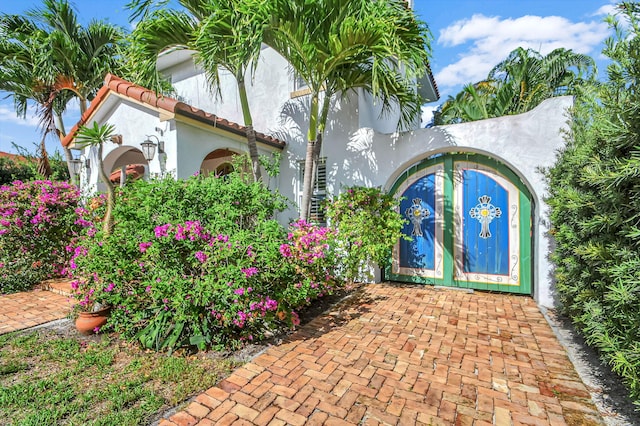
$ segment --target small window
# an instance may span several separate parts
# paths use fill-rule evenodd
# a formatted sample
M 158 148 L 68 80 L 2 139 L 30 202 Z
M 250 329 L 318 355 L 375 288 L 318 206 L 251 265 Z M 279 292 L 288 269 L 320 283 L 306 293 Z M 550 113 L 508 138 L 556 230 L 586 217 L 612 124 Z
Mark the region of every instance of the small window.
M 292 88 L 293 89 L 290 95 L 292 98 L 306 95 L 310 93 L 309 87 L 303 77 L 296 73 L 292 73 L 293 77 Z
M 303 77 L 296 73 L 294 75 L 293 85 L 294 83 L 293 91 L 297 91 L 309 88 L 306 82 Z
M 311 203 L 309 215 L 310 221 L 323 225 L 326 224 L 324 202 L 326 198 L 326 183 L 327 179 L 326 170 L 326 157 L 319 158 L 316 170 L 315 183 L 311 196 Z M 300 172 L 299 179 L 299 190 L 301 194 L 303 191 L 304 173 L 305 167 L 304 161 L 299 161 L 299 168 Z M 300 196 L 300 204 L 302 200 L 302 196 Z

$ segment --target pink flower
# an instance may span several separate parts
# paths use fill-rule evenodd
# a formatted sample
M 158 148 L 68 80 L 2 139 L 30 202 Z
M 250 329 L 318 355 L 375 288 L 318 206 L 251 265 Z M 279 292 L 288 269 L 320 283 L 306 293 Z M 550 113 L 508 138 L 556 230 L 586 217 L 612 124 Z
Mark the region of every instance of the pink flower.
M 244 294 L 244 290 L 243 288 L 239 288 L 234 291 L 234 293 L 237 295 L 242 295 Z
M 240 270 L 245 274 L 245 276 L 248 278 L 258 273 L 258 272 L 257 268 L 253 267 L 249 267 L 251 268 L 245 268 Z
M 295 327 L 296 326 L 300 324 L 300 320 L 298 314 L 294 311 L 292 311 L 291 314 L 292 323 Z
M 284 257 L 288 258 L 292 256 L 291 247 L 290 245 L 286 244 L 282 244 L 279 249 L 280 252 Z
M 158 238 L 168 236 L 168 231 L 171 227 L 173 225 L 169 224 L 164 224 L 166 225 L 157 226 L 154 230 L 154 231 L 156 238 Z
M 146 286 L 145 291 L 146 293 L 150 293 L 152 289 L 152 287 L 150 286 Z
M 201 251 L 197 251 L 195 254 L 196 259 L 202 263 L 204 263 L 207 259 L 207 255 L 203 252 Z
M 153 244 L 150 242 L 144 242 L 139 244 L 139 249 L 141 253 L 147 252 L 145 251 Z

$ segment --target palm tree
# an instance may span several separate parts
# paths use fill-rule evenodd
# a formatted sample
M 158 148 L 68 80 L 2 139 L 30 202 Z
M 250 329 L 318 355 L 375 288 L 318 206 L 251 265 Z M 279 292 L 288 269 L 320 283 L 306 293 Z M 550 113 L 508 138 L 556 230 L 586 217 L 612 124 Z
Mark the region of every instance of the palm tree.
M 515 100 L 508 112 L 512 114 L 528 111 L 537 105 L 543 100 L 553 96 L 558 96 L 572 92 L 575 86 L 581 83 L 586 79 L 592 78 L 595 72 L 595 62 L 591 57 L 573 52 L 569 49 L 559 48 L 554 50 L 545 56 L 531 49 L 517 48 L 509 54 L 507 58 L 495 66 L 488 75 L 488 79 L 500 81 L 510 87 L 512 95 L 515 94 Z
M 401 113 L 400 126 L 404 126 L 419 116 L 422 102 L 412 83 L 427 70 L 430 35 L 427 26 L 417 19 L 401 0 L 378 1 L 362 0 L 307 0 L 303 2 L 295 2 L 287 0 L 272 0 L 271 24 L 266 33 L 265 42 L 287 59 L 296 74 L 306 82 L 310 91 L 309 121 L 300 218 L 308 219 L 313 185 L 313 175 L 327 122 L 330 101 L 338 92 L 344 96 L 351 90 L 361 88 L 373 95 L 383 105 L 383 112 L 387 113 L 397 108 Z
M 0 89 L 9 92 L 14 99 L 17 114 L 24 116 L 30 100 L 36 102 L 44 134 L 56 132 L 61 140 L 66 133 L 62 116 L 71 100 L 78 99 L 81 114 L 86 111 L 88 103 L 98 91 L 107 72 L 117 72 L 121 67 L 123 32 L 120 28 L 103 22 L 93 21 L 86 27 L 79 26 L 75 13 L 67 0 L 43 0 L 43 7 L 29 12 L 26 17 L 15 15 L 0 15 L 0 77 Z M 65 147 L 64 151 L 70 173 L 72 156 L 69 148 Z
M 99 175 L 106 187 L 107 200 L 106 201 L 106 211 L 103 220 L 103 231 L 106 236 L 110 235 L 114 226 L 113 217 L 113 210 L 115 206 L 115 188 L 109 177 L 104 169 L 102 153 L 104 143 L 110 141 L 115 134 L 115 126 L 108 124 L 99 125 L 95 121 L 92 127 L 81 126 L 76 137 L 76 142 L 80 147 L 97 146 L 98 169 Z
M 25 117 L 30 101 L 35 102 L 41 120 L 42 138 L 39 146 L 38 173 L 47 178 L 51 176 L 51 171 L 45 145 L 46 136 L 54 131 L 49 125 L 50 118 L 45 115 L 52 111 L 54 106 L 50 101 L 51 93 L 55 91 L 52 85 L 46 83 L 37 73 L 38 68 L 35 64 L 36 58 L 45 42 L 47 34 L 27 24 L 22 27 L 24 31 L 16 33 L 12 29 L 21 25 L 20 20 L 15 17 L 4 15 L 0 17 L 0 58 L 0 89 L 9 93 L 8 97 L 13 97 L 14 107 L 19 117 Z
M 435 113 L 434 120 L 435 124 L 439 124 L 446 123 L 450 124 L 458 122 L 479 120 L 489 118 L 488 103 L 489 105 L 489 98 L 495 91 L 492 82 L 486 81 L 465 85 L 462 90 L 455 97 L 449 96 L 448 100 L 440 106 L 440 107 Z M 462 120 L 463 116 L 467 120 Z
M 575 53 L 563 48 L 556 49 L 545 56 L 533 50 L 519 47 L 513 51 L 490 71 L 486 80 L 465 86 L 454 98 L 450 96 L 437 113 L 434 120 L 435 124 L 451 124 L 526 112 L 534 108 L 547 98 L 574 93 L 577 86 L 587 80 L 593 80 L 596 72 L 595 63 L 589 56 Z
M 133 33 L 133 49 L 132 62 L 137 65 L 138 80 L 142 79 L 148 85 L 160 92 L 160 79 L 155 66 L 157 57 L 160 53 L 173 49 L 194 50 L 196 61 L 203 67 L 208 82 L 213 90 L 219 95 L 219 69 L 222 68 L 230 72 L 235 78 L 242 110 L 254 181 L 260 181 L 261 175 L 255 132 L 246 89 L 246 79 L 251 76 L 256 67 L 265 28 L 269 19 L 267 6 L 268 0 L 179 0 L 179 4 L 184 7 L 184 11 L 161 9 L 150 11 L 153 1 L 135 1 L 130 4 L 137 7 L 133 16 L 141 15 L 145 17 Z

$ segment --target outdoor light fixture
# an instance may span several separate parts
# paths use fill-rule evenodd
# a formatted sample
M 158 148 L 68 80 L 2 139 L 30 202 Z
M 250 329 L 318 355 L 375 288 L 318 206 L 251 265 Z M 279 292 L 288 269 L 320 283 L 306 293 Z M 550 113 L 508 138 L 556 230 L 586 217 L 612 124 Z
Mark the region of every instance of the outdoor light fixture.
M 72 171 L 72 173 L 76 176 L 80 174 L 81 169 L 82 165 L 82 161 L 78 158 L 79 159 L 74 159 L 70 160 Z
M 164 141 L 160 140 L 158 142 L 158 152 L 160 153 L 164 153 Z M 155 127 L 155 131 L 161 135 L 159 136 L 163 136 L 164 135 L 164 131 L 159 127 Z
M 164 142 L 159 140 L 157 136 L 153 135 L 147 135 L 147 139 L 141 143 L 142 150 L 145 160 L 149 161 L 153 160 L 155 155 L 156 147 L 158 147 L 161 154 L 164 150 Z M 155 138 L 157 142 L 156 144 L 149 138 Z
M 90 162 L 89 158 L 86 158 L 84 164 L 84 165 L 86 169 L 90 169 Z

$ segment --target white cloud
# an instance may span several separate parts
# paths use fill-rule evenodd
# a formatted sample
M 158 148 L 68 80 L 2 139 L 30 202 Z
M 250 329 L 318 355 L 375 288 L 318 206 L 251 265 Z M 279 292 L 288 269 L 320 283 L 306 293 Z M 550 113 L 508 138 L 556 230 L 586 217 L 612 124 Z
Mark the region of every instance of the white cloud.
M 606 4 L 602 6 L 594 12 L 591 16 L 600 16 L 613 15 L 619 12 L 616 8 L 617 4 L 619 4 L 619 0 L 609 0 L 609 4 Z
M 446 47 L 460 47 L 464 49 L 457 61 L 446 66 L 434 76 L 441 89 L 478 81 L 486 77 L 489 70 L 503 59 L 516 47 L 531 48 L 545 55 L 556 48 L 563 47 L 581 53 L 597 56 L 601 42 L 610 34 L 606 23 L 597 21 L 573 22 L 561 16 L 526 16 L 504 19 L 477 14 L 470 18 L 457 21 L 440 31 L 438 43 Z
M 433 112 L 438 108 L 437 104 L 436 106 L 428 106 L 426 105 L 422 107 L 421 123 L 421 127 L 425 126 L 433 121 Z
M 0 105 L 0 121 L 27 127 L 37 127 L 39 124 L 39 118 L 28 115 L 24 118 L 18 117 L 14 109 L 11 108 L 6 105 Z

